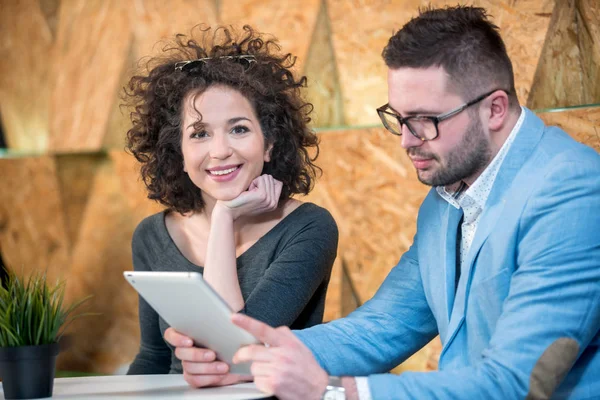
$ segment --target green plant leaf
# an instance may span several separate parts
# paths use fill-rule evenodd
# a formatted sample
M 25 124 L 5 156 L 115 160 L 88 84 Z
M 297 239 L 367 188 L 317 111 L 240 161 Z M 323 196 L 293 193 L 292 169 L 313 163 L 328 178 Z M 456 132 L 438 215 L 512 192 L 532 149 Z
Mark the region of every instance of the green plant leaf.
M 2 338 L 6 340 L 6 344 L 3 344 L 3 347 L 9 347 L 16 346 L 20 345 L 20 341 L 18 337 L 11 331 L 10 326 L 7 326 L 4 321 L 0 320 L 0 326 L 3 330 L 2 333 L 7 336 Z
M 40 323 L 37 332 L 36 337 L 32 345 L 38 345 L 43 343 L 40 340 L 43 330 L 45 323 L 46 308 L 42 308 L 42 310 L 40 318 Z
M 14 346 L 33 345 L 54 343 L 61 337 L 64 330 L 72 321 L 82 316 L 93 315 L 92 313 L 85 313 L 75 314 L 74 311 L 90 298 L 89 296 L 65 308 L 64 299 L 66 285 L 65 281 L 58 281 L 52 286 L 48 285 L 46 273 L 34 273 L 25 279 L 21 279 L 15 273 L 9 271 L 6 287 L 0 286 L 0 334 L 0 347 Z

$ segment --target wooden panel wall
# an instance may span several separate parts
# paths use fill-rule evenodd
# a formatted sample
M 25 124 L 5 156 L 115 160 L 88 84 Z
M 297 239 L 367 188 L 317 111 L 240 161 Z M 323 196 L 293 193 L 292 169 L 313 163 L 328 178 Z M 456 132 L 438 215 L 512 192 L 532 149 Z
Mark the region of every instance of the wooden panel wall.
M 499 26 L 513 65 L 516 89 L 519 100 L 523 103 L 527 101 L 534 77 L 537 63 L 531 61 L 540 59 L 541 53 L 555 5 L 555 0 L 521 0 L 517 1 L 507 0 L 500 1 L 494 0 L 479 0 L 474 3 L 488 9 L 495 22 Z
M 397 139 L 371 124 L 379 123 L 374 109 L 387 101 L 386 72 L 380 53 L 391 34 L 429 0 L 314 0 L 284 3 L 268 0 L 124 0 L 26 0 L 3 2 L 0 17 L 0 113 L 9 148 L 40 155 L 0 159 L 0 250 L 7 265 L 27 271 L 48 268 L 52 277 L 68 277 L 68 299 L 94 293 L 90 308 L 103 316 L 74 324 L 70 349 L 60 356 L 59 368 L 110 372 L 131 359 L 137 350 L 138 337 L 136 295 L 121 278 L 121 271 L 131 268 L 130 240 L 134 228 L 141 219 L 162 208 L 146 199 L 134 159 L 123 152 L 124 134 L 128 127 L 127 116 L 120 110 L 118 92 L 137 67 L 140 57 L 161 51 L 160 41 L 177 32 L 188 33 L 195 24 L 231 23 L 240 26 L 246 23 L 280 38 L 283 50 L 300 56 L 296 72 L 308 75 L 307 99 L 315 105 L 314 127 L 336 127 L 321 131 L 321 155 L 318 161 L 325 173 L 308 199 L 330 209 L 340 228 L 340 245 L 328 295 L 325 319 L 343 317 L 371 296 L 412 241 L 417 207 L 428 189 L 417 182 L 415 173 Z M 600 101 L 600 5 L 594 0 L 472 0 L 488 9 L 501 29 L 514 64 L 518 94 L 522 102 L 536 108 Z M 600 108 L 583 108 L 541 115 L 546 122 L 562 126 L 579 140 L 600 150 Z M 435 341 L 402 366 L 399 370 L 435 368 L 440 342 Z M 433 5 L 456 4 L 448 0 L 433 0 Z
M 42 151 L 48 148 L 49 129 L 50 85 L 51 48 L 53 41 L 53 34 L 37 0 L 24 0 L 19 2 L 13 1 L 3 1 L 0 14 L 0 47 L 0 113 L 7 144 L 10 148 L 37 151 Z
M 49 150 L 56 151 L 96 150 L 100 149 L 106 130 L 112 104 L 116 100 L 119 87 L 119 77 L 123 68 L 131 36 L 131 25 L 127 17 L 127 8 L 125 2 L 118 0 L 95 1 L 77 0 L 63 0 L 60 6 L 57 35 L 51 58 L 53 67 L 50 109 L 50 135 Z
M 413 0 L 392 2 L 386 1 L 353 1 L 333 0 L 328 2 L 335 54 L 340 76 L 346 122 L 351 125 L 362 125 L 379 121 L 374 109 L 387 102 L 386 69 L 381 57 L 381 52 L 392 33 L 417 14 L 414 11 L 429 4 L 436 6 L 455 5 L 456 1 L 444 0 L 425 1 Z M 526 102 L 554 6 L 554 0 L 503 1 L 499 0 L 477 0 L 470 3 L 486 8 L 494 18 L 494 22 L 500 27 L 510 56 L 515 66 L 515 74 L 517 93 L 522 102 Z
M 90 160 L 95 166 L 89 197 L 78 231 L 77 241 L 73 242 L 66 300 L 73 301 L 93 293 L 89 307 L 101 315 L 78 319 L 70 328 L 70 348 L 61 355 L 59 367 L 70 370 L 93 370 L 103 373 L 111 373 L 117 367 L 130 361 L 136 355 L 139 345 L 139 328 L 137 320 L 137 295 L 123 279 L 122 271 L 132 269 L 130 243 L 134 228 L 138 222 L 129 210 L 126 197 L 122 192 L 120 180 L 109 157 Z M 96 339 L 91 343 L 90 338 Z
M 69 269 L 70 242 L 63 212 L 64 207 L 57 176 L 56 162 L 52 156 L 42 156 L 33 158 L 0 159 L 0 237 L 2 256 L 6 266 L 25 273 L 37 270 L 47 271 L 51 280 L 67 276 Z
M 274 0 L 179 0 L 167 2 L 156 0 L 118 0 L 96 1 L 74 0 L 26 0 L 19 2 L 7 2 L 0 17 L 0 32 L 4 38 L 0 43 L 0 111 L 9 146 L 14 149 L 60 152 L 71 151 L 96 151 L 102 148 L 122 148 L 128 118 L 119 109 L 119 90 L 127 81 L 143 56 L 160 53 L 161 41 L 177 33 L 189 33 L 194 25 L 232 24 L 238 27 L 249 23 L 260 31 L 273 34 L 280 39 L 283 50 L 298 55 L 297 73 L 307 73 L 313 85 L 307 95 L 317 105 L 316 126 L 363 125 L 379 123 L 374 109 L 387 101 L 386 70 L 381 58 L 381 51 L 392 33 L 417 13 L 418 7 L 430 4 L 437 6 L 456 4 L 449 0 L 371 0 L 367 1 L 315 0 L 282 3 Z M 600 102 L 599 68 L 600 57 L 599 4 L 594 0 L 471 0 L 472 4 L 485 7 L 500 27 L 515 68 L 517 91 L 521 101 L 535 109 Z
M 556 11 L 552 17 L 551 25 L 537 69 L 530 96 L 527 102 L 528 107 L 536 109 L 569 106 L 584 104 L 600 103 L 600 4 L 595 0 L 556 0 Z
M 428 189 L 418 182 L 414 169 L 404 150 L 400 146 L 400 138 L 387 133 L 384 128 L 373 128 L 322 132 L 321 137 L 321 156 L 318 163 L 325 171 L 314 192 L 309 195 L 309 200 L 320 203 L 331 212 L 338 224 L 340 233 L 340 250 L 337 255 L 341 262 L 346 264 L 350 276 L 357 290 L 358 299 L 361 303 L 369 299 L 378 288 L 383 278 L 411 243 L 415 228 L 417 210 Z
M 546 112 L 539 114 L 546 124 L 558 126 L 570 133 L 578 141 L 584 143 L 600 152 L 600 107 L 583 107 L 561 112 Z
M 306 93 L 307 100 L 313 104 L 314 108 L 312 116 L 314 126 L 320 127 L 329 126 L 340 126 L 345 124 L 342 97 L 337 67 L 332 45 L 331 34 L 331 25 L 329 21 L 326 8 L 324 3 L 319 13 L 304 69 L 304 73 L 308 78 L 308 85 Z
M 123 61 L 123 66 L 118 83 L 118 88 L 124 87 L 132 75 L 143 67 L 145 59 L 150 56 L 160 55 L 167 39 L 172 39 L 173 35 L 177 33 L 189 34 L 193 28 L 200 24 L 211 26 L 217 24 L 217 3 L 213 0 L 172 0 L 168 1 L 156 0 L 123 1 L 127 5 L 127 17 L 128 23 L 131 27 L 131 34 L 126 57 Z M 117 148 L 122 149 L 124 145 L 124 134 L 130 126 L 128 111 L 120 107 L 121 101 L 115 95 L 115 101 L 111 104 L 111 108 L 108 118 L 108 125 L 103 138 L 102 148 Z
M 596 0 L 578 0 L 578 6 L 577 21 L 580 28 L 580 33 L 578 36 L 578 45 L 581 50 L 581 69 L 585 82 L 583 87 L 584 97 L 583 103 L 596 103 L 600 102 L 600 3 Z
M 261 1 L 249 0 L 220 0 L 220 22 L 226 25 L 231 25 L 249 24 L 262 32 L 274 34 L 279 38 L 282 49 L 285 53 L 289 52 L 297 56 L 297 70 L 301 72 L 305 63 L 321 2 L 320 0 L 308 0 L 285 2 L 278 0 L 265 0 Z

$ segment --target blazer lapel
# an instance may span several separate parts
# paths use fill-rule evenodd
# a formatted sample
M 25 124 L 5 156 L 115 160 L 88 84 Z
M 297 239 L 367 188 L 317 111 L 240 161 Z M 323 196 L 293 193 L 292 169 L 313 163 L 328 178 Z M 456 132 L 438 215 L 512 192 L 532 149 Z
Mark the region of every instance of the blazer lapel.
M 446 223 L 445 228 L 446 232 L 445 255 L 444 259 L 445 275 L 446 305 L 446 316 L 448 321 L 450 318 L 455 297 L 456 287 L 455 289 L 457 250 L 457 233 L 458 225 L 462 216 L 462 210 L 456 208 L 449 204 L 448 205 L 446 218 L 443 219 Z
M 473 241 L 468 253 L 467 258 L 465 263 L 466 269 L 463 273 L 470 277 L 474 261 L 483 244 L 494 228 L 504 208 L 506 200 L 510 193 L 511 187 L 517 174 L 529 158 L 542 136 L 544 129 L 544 124 L 537 116 L 527 109 L 524 109 L 525 117 L 523 124 L 505 158 L 495 179 L 493 186 L 481 215 Z
M 501 215 L 515 177 L 532 153 L 542 136 L 544 129 L 544 124 L 537 116 L 527 109 L 523 108 L 525 119 L 500 168 L 479 221 L 475 235 L 461 272 L 461 280 L 458 287 L 452 308 L 448 330 L 448 338 L 445 349 L 454 338 L 464 319 L 465 310 L 475 259 L 481 248 L 492 231 Z

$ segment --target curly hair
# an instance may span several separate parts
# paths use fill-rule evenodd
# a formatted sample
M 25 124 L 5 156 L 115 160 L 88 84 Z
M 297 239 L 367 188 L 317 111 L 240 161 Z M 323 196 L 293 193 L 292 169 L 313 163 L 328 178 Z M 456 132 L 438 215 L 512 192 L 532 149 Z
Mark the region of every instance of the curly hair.
M 249 100 L 257 116 L 265 138 L 265 147 L 272 146 L 270 161 L 265 163 L 262 173 L 269 174 L 283 183 L 280 202 L 296 194 L 308 194 L 320 169 L 313 163 L 319 154 L 318 137 L 308 126 L 313 106 L 302 99 L 301 90 L 306 84 L 306 76 L 296 80 L 292 71 L 296 58 L 289 54 L 282 54 L 275 38 L 266 39 L 246 24 L 241 34 L 236 34 L 233 28 L 219 27 L 213 30 L 209 27 L 199 27 L 202 38 L 201 42 L 180 33 L 162 49 L 163 55 L 149 60 L 145 65 L 147 73 L 133 76 L 124 89 L 124 105 L 130 107 L 132 127 L 128 130 L 126 148 L 141 164 L 141 176 L 147 188 L 149 198 L 181 213 L 201 210 L 204 206 L 201 192 L 183 170 L 182 137 L 182 110 L 186 96 L 200 94 L 213 85 L 223 85 L 238 91 Z M 187 61 L 196 61 L 183 68 L 175 68 Z M 314 148 L 313 157 L 309 154 L 309 148 Z

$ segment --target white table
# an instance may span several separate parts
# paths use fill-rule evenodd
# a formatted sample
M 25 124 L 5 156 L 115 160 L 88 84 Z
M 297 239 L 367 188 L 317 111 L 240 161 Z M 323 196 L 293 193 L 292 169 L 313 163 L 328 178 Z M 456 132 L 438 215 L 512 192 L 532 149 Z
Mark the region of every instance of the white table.
M 205 399 L 226 400 L 249 399 L 263 399 L 271 396 L 259 391 L 252 382 L 222 387 L 195 389 L 190 387 L 184 380 L 182 375 L 136 375 L 122 376 L 104 376 L 69 378 L 56 378 L 54 382 L 53 399 L 85 400 L 124 399 L 130 400 L 145 399 Z M 0 391 L 1 399 L 5 398 L 0 384 Z

